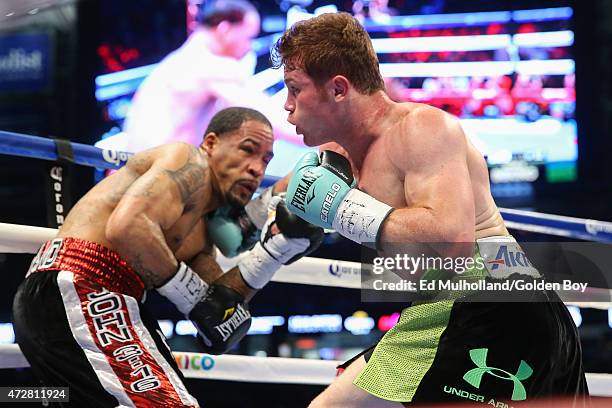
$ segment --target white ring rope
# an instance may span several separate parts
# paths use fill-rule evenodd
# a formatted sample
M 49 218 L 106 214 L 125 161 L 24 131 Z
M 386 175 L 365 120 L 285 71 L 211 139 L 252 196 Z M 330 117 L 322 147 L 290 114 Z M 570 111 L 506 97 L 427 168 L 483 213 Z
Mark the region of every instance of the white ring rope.
M 14 224 L 0 223 L 0 253 L 29 253 L 33 254 L 37 252 L 42 243 L 55 237 L 57 233 L 56 229 L 22 225 Z
M 265 383 L 317 385 L 326 385 L 331 383 L 336 374 L 336 367 L 342 361 L 327 361 L 292 358 L 262 357 L 231 355 L 212 356 L 207 354 L 174 351 L 173 355 L 186 378 Z M 586 377 L 591 396 L 612 397 L 612 374 L 592 373 L 587 373 Z M 17 345 L 0 345 L 0 368 L 21 368 L 30 366 Z
M 361 264 L 357 262 L 343 261 L 309 257 L 305 257 L 290 265 L 281 267 L 271 280 L 275 282 L 324 286 L 357 289 L 361 289 Z M 12 224 L 0 223 L 0 253 L 36 253 L 42 243 L 53 238 L 58 231 L 55 229 Z M 612 304 L 608 302 L 584 302 L 566 301 L 565 304 L 580 307 L 602 309 L 612 308 Z M 222 269 L 226 270 L 236 265 L 237 258 L 230 259 L 219 255 L 218 261 Z M 607 289 L 601 289 L 596 293 L 603 292 L 607 293 Z
M 186 378 L 191 378 L 248 382 L 325 385 L 332 381 L 336 372 L 336 367 L 342 361 L 328 361 L 293 358 L 242 356 L 238 355 L 222 355 L 218 356 L 199 353 L 173 351 L 173 355 Z M 17 344 L 9 345 L 0 345 L 0 368 L 23 368 L 30 366 Z
M 325 385 L 330 383 L 335 375 L 335 368 L 341 361 L 329 361 L 268 357 L 239 356 L 235 355 L 210 356 L 206 354 L 179 352 L 172 352 L 186 378 L 194 378 L 248 382 L 263 382 L 293 384 L 306 384 Z M 276 274 L 272 281 L 289 283 L 330 286 L 349 288 L 360 288 L 360 264 L 356 262 L 338 261 L 307 257 L 287 266 L 282 267 Z M 58 233 L 56 229 L 4 223 L 0 223 L 0 253 L 35 253 L 43 242 L 53 238 Z M 10 345 L 0 345 L 0 368 L 20 368 L 30 366 L 16 343 Z M 591 396 L 612 396 L 612 374 L 587 373 L 587 379 Z M 584 307 L 607 308 L 611 305 L 607 303 L 581 303 L 565 302 L 569 304 Z M 222 268 L 226 269 L 236 264 L 235 259 L 220 257 L 219 262 Z

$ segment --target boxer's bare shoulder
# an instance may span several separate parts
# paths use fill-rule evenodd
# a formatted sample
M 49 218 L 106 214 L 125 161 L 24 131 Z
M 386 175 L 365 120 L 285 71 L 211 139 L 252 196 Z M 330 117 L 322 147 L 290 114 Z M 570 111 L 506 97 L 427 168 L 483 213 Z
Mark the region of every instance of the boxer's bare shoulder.
M 138 177 L 153 169 L 156 175 L 138 188 L 126 190 L 126 193 L 135 196 L 141 195 L 145 197 L 151 196 L 153 188 L 166 187 L 164 181 L 160 187 L 157 183 L 162 178 L 166 177 L 177 189 L 182 202 L 186 203 L 193 197 L 196 192 L 204 187 L 205 181 L 203 174 L 208 167 L 206 160 L 199 152 L 197 148 L 186 143 L 172 143 L 137 154 L 129 159 L 125 169 L 132 172 Z
M 387 139 L 388 143 L 387 150 L 392 161 L 401 168 L 408 166 L 421 167 L 438 157 L 447 160 L 452 157 L 465 153 L 465 137 L 457 118 L 437 108 L 422 104 L 413 103 L 400 106 L 400 113 L 394 130 Z
M 435 191 L 429 187 L 439 185 L 438 192 L 452 192 L 474 203 L 475 229 L 477 238 L 492 235 L 508 235 L 490 191 L 487 165 L 483 156 L 471 143 L 465 134 L 458 118 L 439 109 L 428 105 L 410 103 L 403 107 L 404 113 L 396 131 L 387 140 L 386 150 L 390 160 L 403 175 L 407 203 L 425 202 Z
M 109 238 L 114 235 L 115 227 L 131 226 L 131 221 L 144 215 L 159 221 L 163 230 L 169 234 L 170 241 L 174 241 L 177 247 L 202 214 L 204 190 L 209 183 L 208 165 L 206 160 L 196 147 L 183 143 L 173 143 L 139 153 L 130 158 L 125 167 L 102 181 L 88 192 L 71 210 L 59 235 L 77 237 L 90 240 L 112 248 L 113 244 Z

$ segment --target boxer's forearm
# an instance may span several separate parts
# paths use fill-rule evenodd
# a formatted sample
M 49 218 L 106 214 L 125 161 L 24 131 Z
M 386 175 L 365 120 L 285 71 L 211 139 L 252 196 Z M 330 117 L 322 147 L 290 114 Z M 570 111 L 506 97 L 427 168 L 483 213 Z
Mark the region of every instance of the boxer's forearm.
M 253 289 L 247 284 L 242 276 L 240 271 L 238 267 L 234 267 L 217 279 L 213 283 L 229 287 L 233 289 L 239 293 L 244 297 L 245 301 L 250 301 L 253 296 L 258 292 L 258 289 Z
M 214 256 L 210 254 L 204 253 L 200 253 L 187 263 L 199 277 L 207 283 L 210 284 L 216 280 L 223 275 L 223 271 L 217 262 Z
M 469 252 L 473 251 L 474 233 L 474 219 L 443 214 L 438 214 L 432 209 L 419 207 L 417 208 L 405 208 L 393 210 L 381 225 L 382 230 L 379 236 L 379 245 L 383 250 L 393 245 L 411 243 L 457 243 L 457 246 L 448 246 L 449 255 L 457 256 L 461 255 L 470 256 L 471 253 L 464 254 L 455 252 Z M 467 244 L 472 243 L 472 245 L 458 245 L 463 243 Z
M 107 237 L 111 242 L 116 250 L 122 255 L 140 276 L 143 280 L 147 289 L 160 286 L 174 274 L 178 267 L 178 262 L 167 244 L 161 227 L 143 214 L 134 217 L 129 224 L 107 227 Z

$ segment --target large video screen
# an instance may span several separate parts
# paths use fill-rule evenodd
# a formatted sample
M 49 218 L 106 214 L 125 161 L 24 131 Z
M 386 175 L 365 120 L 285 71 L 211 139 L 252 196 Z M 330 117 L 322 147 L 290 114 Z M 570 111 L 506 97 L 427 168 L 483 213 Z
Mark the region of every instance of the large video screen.
M 575 62 L 571 51 L 575 34 L 571 31 L 573 11 L 568 7 L 523 10 L 403 15 L 402 9 L 388 9 L 387 14 L 352 8 L 370 34 L 390 96 L 397 101 L 419 102 L 435 106 L 459 117 L 466 134 L 488 160 L 492 185 L 529 184 L 539 180 L 550 182 L 575 180 L 578 152 L 575 112 Z M 253 45 L 253 53 L 258 58 L 252 80 L 263 91 L 275 96 L 268 101 L 282 110 L 285 89 L 282 83 L 282 71 L 270 68 L 269 49 L 284 29 L 297 20 L 310 17 L 314 14 L 336 10 L 336 6 L 328 5 L 309 12 L 296 6 L 267 16 L 262 9 L 262 32 Z M 129 108 L 130 100 L 138 86 L 156 64 L 100 75 L 96 81 L 96 97 L 104 107 L 108 120 L 120 126 Z M 297 140 L 278 140 L 275 146 L 275 157 L 267 170 L 270 175 L 281 176 L 289 172 L 297 156 L 308 149 Z M 521 190 L 514 189 L 512 194 L 520 194 Z M 494 194 L 503 190 L 493 188 Z

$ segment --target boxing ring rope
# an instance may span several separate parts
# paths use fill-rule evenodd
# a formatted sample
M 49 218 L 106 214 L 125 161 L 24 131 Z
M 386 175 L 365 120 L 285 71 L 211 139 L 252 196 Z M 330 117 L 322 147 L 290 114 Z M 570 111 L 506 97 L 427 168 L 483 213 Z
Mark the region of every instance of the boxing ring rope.
M 187 378 L 195 378 L 251 382 L 256 378 L 258 382 L 325 385 L 330 383 L 335 375 L 335 367 L 340 361 L 327 361 L 269 357 L 238 356 L 234 355 L 213 356 L 199 353 L 173 352 L 179 366 Z M 612 242 L 612 223 L 601 221 L 553 215 L 521 210 L 501 209 L 502 215 L 509 228 L 600 242 Z M 306 257 L 278 271 L 272 280 L 276 282 L 329 286 L 357 289 L 361 287 L 361 263 Z M 57 229 L 0 223 L 0 253 L 35 253 L 43 242 L 55 236 Z M 58 160 L 57 148 L 54 140 L 45 138 L 4 131 L 0 131 L 0 153 L 49 160 Z M 131 154 L 72 142 L 74 163 L 104 169 L 117 169 L 124 165 Z M 21 368 L 29 365 L 16 344 L 0 346 L 0 368 Z M 612 374 L 586 373 L 591 395 L 612 397 Z M 608 308 L 610 303 L 583 303 L 568 302 L 565 304 L 583 307 Z M 219 256 L 218 261 L 224 270 L 236 264 L 236 260 Z M 268 177 L 263 185 L 271 185 L 277 179 Z
M 326 361 L 291 358 L 226 355 L 214 356 L 202 353 L 180 352 L 175 351 L 173 354 L 185 378 L 233 381 L 240 382 L 252 382 L 255 377 L 259 383 L 316 385 L 329 385 L 336 375 L 336 367 L 342 361 Z M 586 376 L 591 396 L 612 397 L 612 374 L 587 373 Z M 0 354 L 3 360 L 0 364 L 5 368 L 20 368 L 30 366 L 22 354 L 17 344 L 13 345 L 0 345 Z
M 266 383 L 296 384 L 311 385 L 328 385 L 336 375 L 336 367 L 341 361 L 329 361 L 292 358 L 246 356 L 234 355 L 211 355 L 199 353 L 173 351 L 174 357 L 186 378 L 235 381 L 240 382 L 252 382 L 256 378 L 257 382 Z M 21 352 L 17 343 L 8 345 L 0 345 L 1 368 L 18 368 L 29 367 L 29 364 Z
M 612 242 L 612 222 L 585 219 L 528 211 L 500 208 L 501 214 L 509 228 L 597 242 Z M 0 131 L 0 154 L 4 154 L 48 160 L 57 160 L 58 156 L 54 140 L 46 138 L 4 131 Z M 74 154 L 74 163 L 101 169 L 117 169 L 123 166 L 132 153 L 104 149 L 84 144 L 71 142 Z M 278 178 L 273 177 L 266 177 L 261 185 L 266 186 L 273 184 Z
M 362 263 L 310 257 L 305 257 L 289 265 L 282 266 L 271 279 L 275 282 L 323 286 L 330 287 L 338 287 L 350 289 L 358 289 L 362 288 L 361 275 Z M 0 253 L 26 253 L 35 254 L 42 243 L 53 238 L 57 234 L 57 229 L 4 223 L 0 223 Z M 608 302 L 579 302 L 567 301 L 566 305 L 604 309 L 612 308 L 612 304 Z M 222 269 L 226 271 L 236 265 L 238 258 L 227 258 L 219 254 L 217 260 Z

